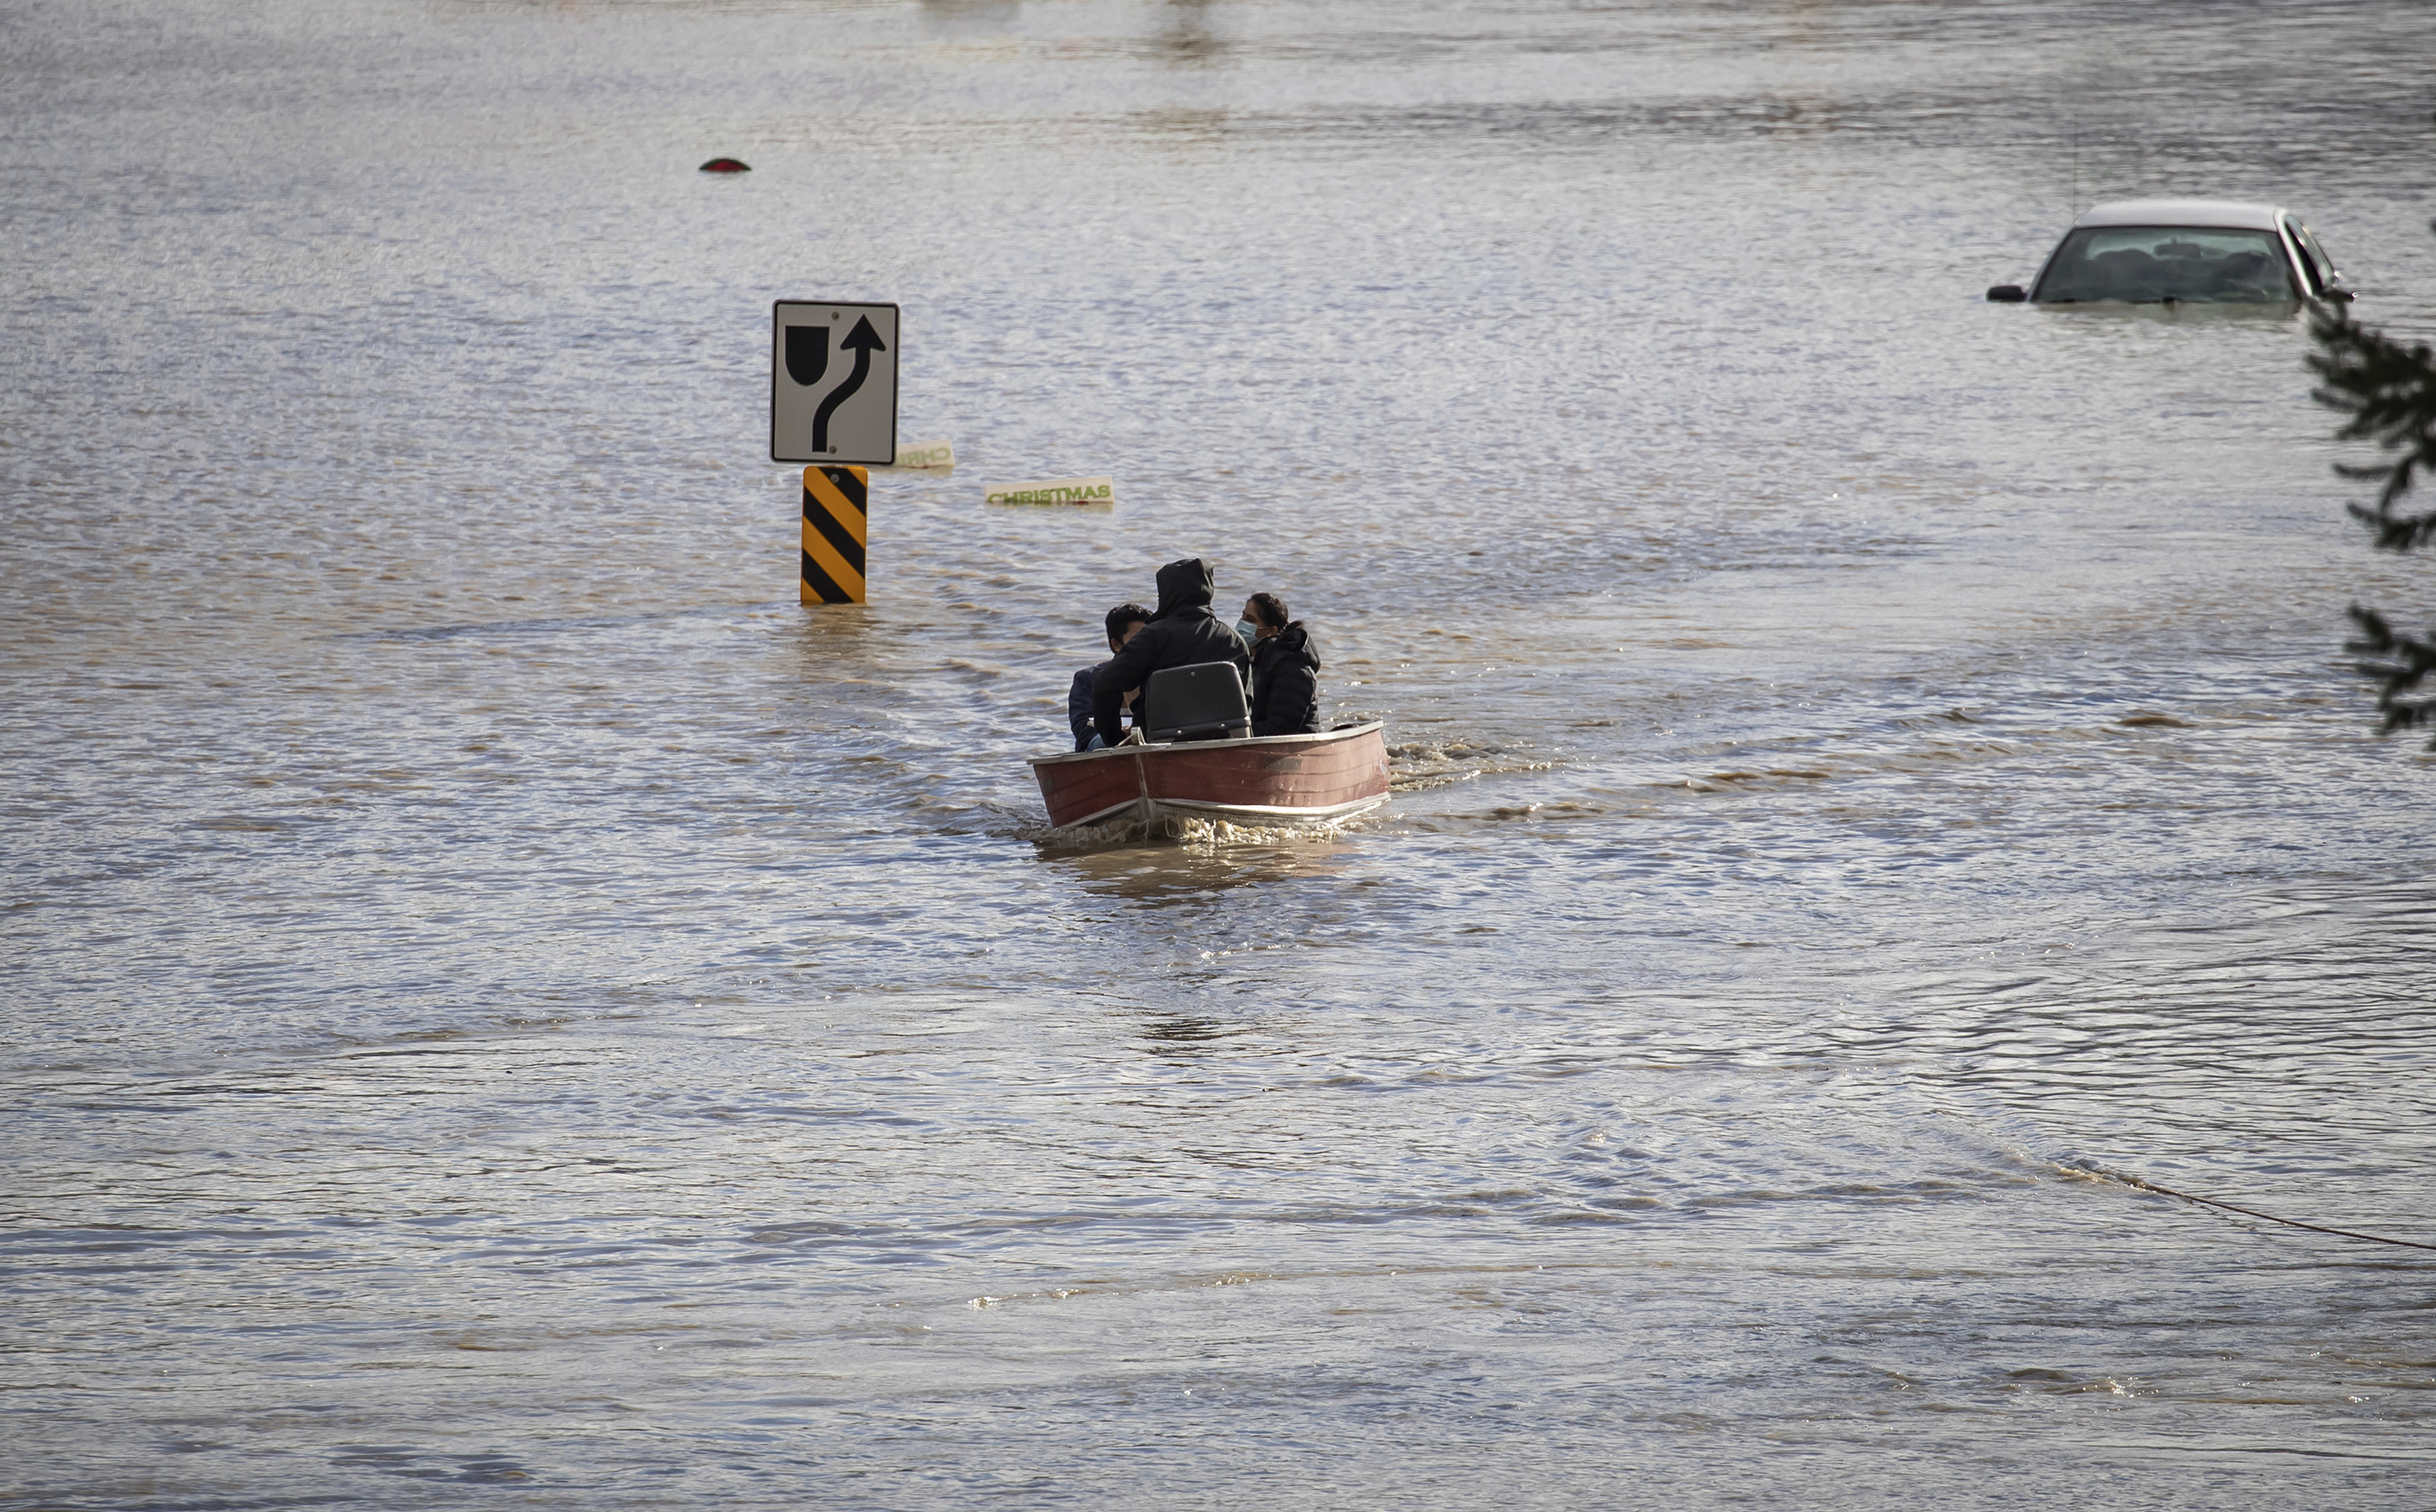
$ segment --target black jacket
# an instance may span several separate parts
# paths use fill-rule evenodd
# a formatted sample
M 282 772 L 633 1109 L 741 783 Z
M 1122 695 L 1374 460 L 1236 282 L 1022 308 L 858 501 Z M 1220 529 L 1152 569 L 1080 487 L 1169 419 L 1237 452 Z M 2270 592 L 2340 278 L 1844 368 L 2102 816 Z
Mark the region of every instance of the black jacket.
M 1296 620 L 1273 635 L 1257 642 L 1253 649 L 1252 734 L 1259 737 L 1319 732 L 1315 677 L 1322 665 L 1302 624 Z
M 1122 739 L 1121 715 L 1123 693 L 1144 686 L 1152 673 L 1167 669 L 1217 661 L 1230 661 L 1249 685 L 1250 659 L 1246 648 L 1231 627 L 1219 623 L 1209 609 L 1215 590 L 1212 574 L 1200 559 L 1186 559 L 1163 565 L 1157 572 L 1158 603 L 1156 615 L 1113 658 L 1100 668 L 1094 681 L 1094 723 L 1104 741 L 1113 746 Z M 1143 722 L 1148 713 L 1137 700 L 1137 722 Z
M 1094 731 L 1095 708 L 1094 686 L 1097 673 L 1105 663 L 1077 671 L 1070 687 L 1068 705 L 1070 727 L 1075 739 L 1075 751 L 1080 752 L 1086 749 Z

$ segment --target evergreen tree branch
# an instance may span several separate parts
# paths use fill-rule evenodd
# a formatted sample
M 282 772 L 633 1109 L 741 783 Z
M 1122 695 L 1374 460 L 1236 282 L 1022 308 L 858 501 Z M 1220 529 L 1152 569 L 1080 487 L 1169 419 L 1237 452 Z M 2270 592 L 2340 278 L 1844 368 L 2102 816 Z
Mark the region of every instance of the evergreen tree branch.
M 2319 307 L 2310 323 L 2317 348 L 2306 360 L 2321 381 L 2312 397 L 2349 417 L 2336 433 L 2339 441 L 2372 441 L 2393 460 L 2377 465 L 2336 464 L 2340 477 L 2380 483 L 2374 506 L 2351 504 L 2347 511 L 2370 529 L 2377 548 L 2408 552 L 2436 537 L 2436 509 L 2407 514 L 2398 509 L 2424 471 L 2436 476 L 2436 354 L 2425 343 L 2407 346 L 2351 320 L 2342 304 Z M 2348 614 L 2360 634 L 2344 644 L 2360 674 L 2377 682 L 2380 733 L 2436 726 L 2436 692 L 2421 691 L 2436 668 L 2436 637 L 2398 633 L 2381 614 L 2355 603 Z
M 2353 322 L 2340 305 L 2319 309 L 2311 323 L 2318 348 L 2306 360 L 2322 381 L 2311 392 L 2315 400 L 2350 417 L 2337 431 L 2337 440 L 2372 440 L 2380 450 L 2399 454 L 2390 462 L 2373 465 L 2336 464 L 2338 473 L 2352 479 L 2382 481 L 2374 506 L 2351 505 L 2348 511 L 2371 529 L 2378 548 L 2408 552 L 2436 536 L 2436 510 L 2410 515 L 2395 511 L 2423 470 L 2436 475 L 2436 355 L 2426 342 L 2408 346 Z
M 2356 664 L 2357 670 L 2379 683 L 2378 707 L 2383 717 L 2380 733 L 2436 725 L 2436 695 L 2411 697 L 2436 667 L 2436 639 L 2398 633 L 2376 612 L 2355 603 L 2349 610 L 2349 617 L 2359 629 L 2359 635 L 2344 644 L 2347 652 L 2369 658 Z

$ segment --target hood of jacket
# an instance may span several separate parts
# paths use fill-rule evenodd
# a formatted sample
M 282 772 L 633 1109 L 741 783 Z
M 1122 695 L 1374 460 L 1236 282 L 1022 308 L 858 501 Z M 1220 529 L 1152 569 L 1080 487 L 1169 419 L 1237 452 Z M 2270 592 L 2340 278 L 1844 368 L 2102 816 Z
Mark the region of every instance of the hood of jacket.
M 1274 635 L 1260 642 L 1255 649 L 1256 659 L 1264 662 L 1277 657 L 1299 660 L 1306 663 L 1315 671 L 1322 668 L 1322 663 L 1302 623 L 1295 620 Z
M 1206 610 L 1214 597 L 1214 575 L 1200 558 L 1178 560 L 1161 566 L 1155 575 L 1159 599 L 1155 618 L 1163 619 L 1198 608 Z

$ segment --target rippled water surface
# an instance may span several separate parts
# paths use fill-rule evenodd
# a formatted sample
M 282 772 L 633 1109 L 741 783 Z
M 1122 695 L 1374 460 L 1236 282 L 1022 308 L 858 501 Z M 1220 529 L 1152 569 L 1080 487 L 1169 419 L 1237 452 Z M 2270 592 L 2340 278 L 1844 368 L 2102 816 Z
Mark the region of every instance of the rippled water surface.
M 2270 199 L 2302 210 L 2390 327 L 2436 333 L 2434 22 L 2421 5 L 1515 5 L 1160 3 L 192 5 L 30 0 L 0 13 L 0 456 L 7 913 L 1 1503 L 40 1507 L 1227 1505 L 2410 1506 L 2436 1481 L 2436 1258 L 2174 1202 L 2123 1177 L 2336 1227 L 2436 1244 L 2427 756 L 2383 740 L 2340 652 L 2347 601 L 2427 613 L 2426 564 L 2375 557 L 2349 521 L 2299 316 L 1991 306 L 2089 203 L 2139 192 Z M 1023 756 L 1060 746 L 1065 682 L 1096 655 L 1099 615 L 1188 553 L 1216 564 L 1223 607 L 1268 588 L 1314 627 L 1331 715 L 1386 721 L 1396 801 L 1351 829 L 1074 845 L 1049 835 Z M 768 302 L 785 296 L 901 301 L 904 438 L 955 443 L 956 472 L 875 476 L 870 605 L 797 605 L 794 477 L 766 461 Z M 1108 473 L 1111 513 L 985 509 L 989 483 Z

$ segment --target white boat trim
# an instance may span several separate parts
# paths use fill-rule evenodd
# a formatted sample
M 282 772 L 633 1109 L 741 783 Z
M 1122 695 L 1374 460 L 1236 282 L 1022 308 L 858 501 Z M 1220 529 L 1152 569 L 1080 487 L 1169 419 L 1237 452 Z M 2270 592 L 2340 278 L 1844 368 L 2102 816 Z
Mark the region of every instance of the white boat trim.
M 1173 750 L 1198 752 L 1247 746 L 1276 747 L 1298 743 L 1315 743 L 1353 739 L 1367 731 L 1383 728 L 1382 721 L 1374 721 L 1339 729 L 1302 735 L 1240 738 L 1227 739 L 1180 741 L 1115 746 L 1086 752 L 1064 752 L 1024 758 L 1032 766 L 1088 760 L 1122 755 L 1142 755 Z
M 1147 823 L 1147 817 L 1138 811 L 1149 801 L 1139 796 L 1131 796 L 1090 815 L 1061 826 L 1052 826 L 1053 829 L 1071 829 L 1107 823 L 1131 811 L 1134 818 Z
M 1282 818 L 1308 821 L 1332 820 L 1366 810 L 1387 802 L 1387 794 L 1322 808 L 1227 804 L 1177 799 L 1148 799 L 1157 809 L 1185 811 L 1193 815 L 1208 814 L 1222 816 L 1241 815 L 1267 819 Z

